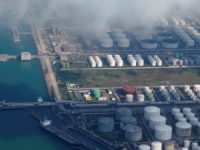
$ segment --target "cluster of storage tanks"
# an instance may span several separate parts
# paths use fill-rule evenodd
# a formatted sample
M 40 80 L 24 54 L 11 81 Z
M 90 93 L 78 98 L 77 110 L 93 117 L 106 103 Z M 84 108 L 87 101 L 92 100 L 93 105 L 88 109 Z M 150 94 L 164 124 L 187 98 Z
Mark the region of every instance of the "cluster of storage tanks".
M 185 20 L 184 20 L 181 18 L 177 16 L 172 16 L 171 18 L 171 22 L 173 25 L 180 26 L 180 25 L 185 26 L 186 24 Z
M 173 66 L 184 66 L 182 65 L 187 66 L 194 66 L 195 65 L 195 61 L 193 59 L 189 58 L 177 59 L 179 58 L 170 57 L 168 60 L 169 63 Z
M 167 121 L 166 117 L 162 116 L 161 116 L 160 112 L 161 114 L 160 108 L 153 106 L 148 106 L 144 108 L 144 117 L 147 122 L 148 120 L 149 126 L 154 132 L 154 135 L 157 140 L 161 140 L 163 141 L 170 140 L 172 137 L 172 127 L 166 124 L 166 119 Z
M 145 87 L 144 90 L 145 94 L 150 101 L 154 102 L 155 100 L 155 99 L 152 89 L 149 88 L 151 87 Z
M 183 87 L 184 91 L 191 99 L 195 101 L 195 100 L 199 100 L 200 96 L 200 86 L 198 85 L 194 85 L 194 89 L 193 91 L 189 85 L 184 85 Z
M 120 128 L 124 135 L 124 139 L 127 141 L 129 141 L 133 142 L 142 140 L 143 133 L 142 128 L 137 125 L 137 120 L 136 118 L 132 116 L 132 112 L 130 109 L 126 108 L 120 108 L 116 110 L 115 119 L 114 119 L 110 117 L 101 117 L 97 119 L 97 130 L 100 132 L 107 133 L 111 132 L 115 130 L 115 126 L 120 125 Z
M 135 57 L 133 55 L 129 54 L 127 57 L 127 59 L 130 65 L 133 67 L 138 65 L 139 66 L 144 66 L 144 59 L 140 56 L 142 55 L 136 54 Z
M 188 35 L 188 33 L 182 28 L 178 27 L 174 27 L 174 31 L 179 37 L 186 45 L 186 46 L 191 47 L 193 47 L 195 45 L 195 41 L 192 39 L 190 35 Z
M 138 150 L 164 150 L 162 149 L 167 150 L 174 150 L 175 149 L 175 145 L 174 141 L 167 141 L 162 144 L 160 141 L 153 141 L 150 145 L 146 144 L 142 144 L 138 146 Z
M 130 47 L 130 39 L 126 37 L 128 36 L 123 32 L 123 30 L 121 28 L 112 28 L 112 35 L 117 44 L 118 47 L 121 48 L 126 48 Z
M 192 142 L 188 140 L 184 140 L 182 150 L 190 150 L 188 149 L 195 150 L 200 150 L 200 147 L 198 143 L 196 142 Z
M 106 58 L 108 63 L 110 67 L 115 67 L 117 65 L 119 67 L 123 67 L 124 65 L 124 63 L 120 55 L 114 55 L 114 57 L 111 55 L 107 55 Z
M 179 42 L 176 40 L 174 38 L 172 34 L 165 31 L 166 32 L 161 32 L 156 35 L 156 39 L 151 38 L 147 39 L 144 39 L 140 41 L 140 44 L 142 48 L 147 49 L 154 49 L 158 48 L 158 43 L 161 43 L 161 45 L 163 48 L 170 49 L 175 49 L 179 47 Z
M 140 93 L 137 93 L 136 98 L 138 102 L 144 102 L 145 100 L 145 95 Z M 126 98 L 126 102 L 130 103 L 134 101 L 134 95 L 132 94 L 127 94 L 125 100 Z
M 159 89 L 159 91 L 166 101 L 170 101 L 171 99 L 170 93 L 168 91 L 165 87 L 166 86 L 160 86 Z
M 179 101 L 181 100 L 181 98 L 176 89 L 174 86 L 170 86 L 169 89 L 170 94 L 173 96 L 174 100 Z
M 111 31 L 110 35 L 109 33 L 105 33 L 101 35 L 98 39 L 99 42 L 101 47 L 104 48 L 112 48 L 114 45 L 114 41 L 115 41 L 118 47 L 121 48 L 129 48 L 131 44 L 131 41 L 130 40 L 121 28 L 112 28 Z
M 182 144 L 176 146 L 180 146 L 176 148 L 175 146 L 175 142 L 173 141 L 167 141 L 163 143 L 162 143 L 159 141 L 154 141 L 150 144 L 149 145 L 147 144 L 142 144 L 138 146 L 138 150 L 173 150 L 177 149 L 184 150 L 200 150 L 200 147 L 198 143 L 196 142 L 192 142 L 188 140 L 184 140 Z
M 162 66 L 163 62 L 162 61 L 159 57 L 160 56 L 156 55 L 151 56 L 153 55 L 148 55 L 147 58 L 149 62 L 151 65 L 152 66 Z
M 195 27 L 187 26 L 186 28 L 186 32 L 197 42 L 198 42 L 199 45 L 200 43 L 200 35 L 199 31 L 194 28 Z
M 175 128 L 176 128 L 175 131 L 177 136 L 180 137 L 191 137 L 192 135 L 192 129 L 195 128 L 197 129 L 196 132 L 199 137 L 200 135 L 200 128 L 199 124 L 200 126 L 199 120 L 196 116 L 196 115 L 192 110 L 191 108 L 183 108 L 182 111 L 178 108 L 172 108 L 172 112 L 171 110 L 172 115 L 176 121 Z
M 91 66 L 91 67 L 95 68 L 96 67 L 102 67 L 103 65 L 103 64 L 99 56 L 94 56 L 96 57 L 90 56 L 89 57 L 89 62 Z

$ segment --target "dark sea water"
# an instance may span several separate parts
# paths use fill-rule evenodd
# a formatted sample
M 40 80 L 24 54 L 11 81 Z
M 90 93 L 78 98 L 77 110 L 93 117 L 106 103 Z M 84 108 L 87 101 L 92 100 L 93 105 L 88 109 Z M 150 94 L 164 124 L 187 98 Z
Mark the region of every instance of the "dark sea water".
M 67 144 L 53 136 L 47 133 L 40 128 L 38 121 L 37 121 L 30 117 L 30 115 L 33 110 L 0 110 L 0 150 L 73 150 Z M 42 96 L 46 102 L 48 98 L 47 92 L 41 71 L 39 61 L 37 60 L 33 60 L 29 62 L 22 62 L 19 60 L 10 60 L 6 62 L 0 62 L 0 100 L 12 101 L 13 102 L 19 102 L 36 101 L 38 96 Z M 36 54 L 35 47 L 31 36 L 22 36 L 22 42 L 17 44 L 13 42 L 12 33 L 9 27 L 0 26 L 0 54 L 19 55 L 21 51 L 28 51 L 32 53 L 32 54 Z M 50 111 L 45 109 L 45 113 Z

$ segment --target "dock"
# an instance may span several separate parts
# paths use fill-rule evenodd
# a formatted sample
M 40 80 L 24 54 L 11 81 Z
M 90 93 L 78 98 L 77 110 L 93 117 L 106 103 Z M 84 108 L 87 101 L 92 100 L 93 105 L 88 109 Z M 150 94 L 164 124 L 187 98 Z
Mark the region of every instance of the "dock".
M 86 133 L 83 129 L 74 127 L 70 127 L 66 129 L 61 128 L 63 127 L 58 127 L 49 120 L 46 120 L 51 122 L 52 123 L 46 124 L 43 123 L 45 119 L 43 117 L 39 116 L 38 115 L 33 113 L 34 114 L 31 114 L 32 117 L 37 120 L 40 121 L 40 125 L 42 129 L 64 141 L 69 144 L 73 145 L 74 146 L 83 146 L 90 150 L 114 150 L 117 148 L 113 147 L 112 147 L 104 143 L 100 140 L 95 137 L 87 132 Z
M 40 54 L 44 54 L 48 53 L 46 49 L 46 47 L 42 38 L 41 32 L 39 27 L 36 25 L 34 24 L 32 25 L 31 26 L 33 38 L 34 41 L 38 52 L 38 55 L 41 55 L 40 60 L 39 58 L 40 62 L 42 68 L 43 74 L 47 87 L 49 95 L 53 95 L 51 96 L 55 97 L 55 100 L 61 100 L 62 98 L 57 82 L 53 69 L 51 65 L 51 62 L 48 56 L 42 55 Z
M 0 62 L 5 62 L 9 60 L 10 59 L 17 59 L 17 56 L 14 55 L 2 54 L 0 56 Z
M 20 42 L 21 41 L 20 34 L 17 27 L 13 27 L 12 30 L 13 34 L 13 38 L 15 42 Z

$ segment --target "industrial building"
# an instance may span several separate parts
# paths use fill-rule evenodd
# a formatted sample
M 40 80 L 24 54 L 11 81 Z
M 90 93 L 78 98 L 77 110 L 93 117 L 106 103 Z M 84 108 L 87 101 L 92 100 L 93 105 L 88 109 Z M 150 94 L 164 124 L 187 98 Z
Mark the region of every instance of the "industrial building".
M 131 86 L 103 88 L 96 89 L 84 88 L 79 88 L 71 89 L 69 90 L 73 93 L 71 99 L 78 99 L 84 102 L 90 101 L 91 102 L 100 102 L 98 103 L 105 102 L 118 102 L 134 104 L 166 104 L 174 103 L 175 104 L 184 104 L 188 103 L 199 104 L 200 102 L 200 85 L 184 85 L 180 86 L 172 85 L 170 86 L 153 86 L 135 87 Z
M 26 60 L 31 60 L 31 58 L 32 60 L 31 53 L 27 52 L 22 52 L 21 55 L 21 60 L 25 61 Z

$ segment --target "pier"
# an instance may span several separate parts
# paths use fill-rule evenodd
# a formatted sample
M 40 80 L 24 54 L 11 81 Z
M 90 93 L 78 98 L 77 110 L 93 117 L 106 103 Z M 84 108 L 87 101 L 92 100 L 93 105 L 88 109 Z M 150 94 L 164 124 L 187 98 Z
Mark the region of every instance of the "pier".
M 40 57 L 40 62 L 42 69 L 44 77 L 48 90 L 49 95 L 55 97 L 55 100 L 60 100 L 62 99 L 61 94 L 59 90 L 56 78 L 51 65 L 51 62 L 48 56 L 42 55 L 42 57 Z M 39 55 L 48 53 L 48 50 L 47 52 L 46 47 L 42 38 L 42 36 L 40 30 L 41 29 L 34 24 L 32 25 L 31 26 L 33 38 L 34 41 Z
M 14 42 L 21 42 L 20 34 L 21 35 L 32 35 L 32 32 L 20 32 L 18 28 L 19 27 L 12 27 L 13 37 Z
M 13 38 L 15 42 L 20 42 L 21 41 L 19 31 L 17 27 L 13 27 L 12 30 L 13 34 Z
M 31 108 L 46 107 L 50 107 L 62 105 L 68 105 L 72 103 L 72 101 L 66 100 L 60 100 L 62 101 L 52 102 L 36 102 L 38 101 L 34 102 L 3 102 L 5 101 L 0 102 L 0 111 L 1 109 L 5 110 L 8 109 L 6 110 L 13 109 L 27 109 Z
M 79 146 L 81 145 L 85 147 L 90 150 L 115 150 L 116 148 L 116 146 L 114 145 L 110 145 L 106 143 L 89 132 L 81 128 L 73 127 L 70 125 L 66 128 L 61 126 L 57 126 L 50 120 L 44 119 L 45 117 L 38 116 L 38 115 L 33 113 L 31 116 L 40 122 L 40 126 L 46 131 L 53 135 L 70 144 Z M 44 122 L 49 122 L 47 123 Z

